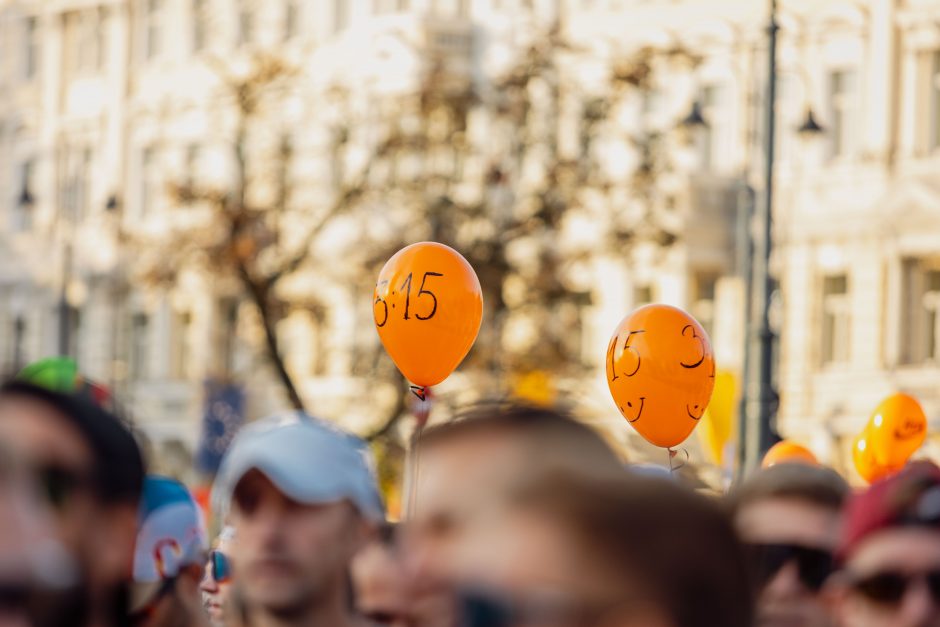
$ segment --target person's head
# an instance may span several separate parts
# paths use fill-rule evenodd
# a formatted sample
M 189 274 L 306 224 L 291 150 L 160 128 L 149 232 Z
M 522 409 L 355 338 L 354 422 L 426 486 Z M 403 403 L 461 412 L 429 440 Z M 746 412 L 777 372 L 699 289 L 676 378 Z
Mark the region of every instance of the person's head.
M 301 617 L 324 607 L 345 607 L 349 602 L 348 570 L 351 559 L 377 525 L 385 518 L 366 444 L 331 425 L 298 412 L 257 421 L 243 429 L 234 440 L 221 465 L 212 493 L 216 510 L 226 514 L 239 535 L 231 550 L 235 583 L 249 614 L 261 613 L 286 619 Z
M 409 521 L 408 538 L 408 558 L 416 579 L 424 581 L 446 578 L 454 565 L 452 551 L 487 506 L 500 504 L 517 486 L 543 475 L 556 473 L 603 477 L 619 476 L 625 471 L 618 457 L 595 431 L 560 411 L 529 406 L 491 404 L 474 408 L 454 421 L 428 429 L 420 439 L 414 514 Z
M 134 560 L 130 604 L 130 617 L 133 625 L 143 627 L 186 627 L 204 623 L 202 599 L 199 588 L 207 545 L 206 531 L 201 511 L 190 493 L 180 482 L 166 477 L 148 476 L 145 481 L 140 511 L 140 521 Z
M 468 554 L 461 556 L 462 625 L 494 627 L 750 627 L 752 604 L 742 550 L 726 515 L 717 504 L 670 481 L 632 476 L 603 480 L 548 475 L 517 491 L 503 510 L 489 510 L 486 523 L 476 526 L 477 541 L 463 545 Z
M 833 568 L 833 555 L 838 539 L 841 507 L 850 490 L 844 480 L 832 470 L 821 466 L 789 463 L 776 465 L 760 471 L 734 490 L 730 498 L 735 525 L 748 553 L 752 580 L 758 594 L 758 624 L 762 627 L 797 625 L 813 627 L 831 624 L 828 611 L 821 594 L 822 587 Z
M 226 614 L 230 613 L 230 608 L 232 573 L 230 555 L 235 538 L 235 528 L 227 525 L 220 533 L 215 543 L 214 549 L 210 553 L 205 566 L 205 571 L 200 586 L 203 596 L 203 602 L 210 620 L 215 627 L 222 627 L 225 623 Z
M 401 557 L 396 537 L 396 527 L 391 523 L 381 526 L 374 538 L 358 552 L 352 561 L 351 568 L 356 604 L 359 614 L 377 625 L 386 625 L 390 627 L 401 627 L 408 624 L 408 596 Z
M 940 625 L 940 469 L 928 462 L 916 462 L 895 476 L 873 485 L 866 491 L 853 496 L 848 502 L 838 552 L 840 569 L 829 584 L 838 624 L 845 627 L 923 627 Z
M 46 501 L 54 515 L 54 534 L 64 547 L 76 557 L 92 590 L 91 594 L 104 601 L 105 592 L 122 584 L 130 571 L 137 527 L 137 509 L 144 476 L 143 461 L 135 439 L 119 419 L 91 401 L 76 395 L 55 392 L 25 382 L 13 381 L 0 386 L 0 443 L 18 452 L 31 468 L 43 490 Z

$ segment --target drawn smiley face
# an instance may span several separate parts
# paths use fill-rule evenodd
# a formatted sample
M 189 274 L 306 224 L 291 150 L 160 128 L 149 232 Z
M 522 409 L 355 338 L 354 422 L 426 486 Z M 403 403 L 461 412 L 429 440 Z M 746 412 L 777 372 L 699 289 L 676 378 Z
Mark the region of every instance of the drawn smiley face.
M 651 305 L 638 310 L 623 320 L 608 344 L 606 370 L 608 386 L 621 414 L 642 436 L 655 445 L 669 448 L 683 441 L 701 420 L 710 399 L 715 380 L 714 356 L 706 332 L 686 312 L 664 305 Z
M 626 410 L 622 405 L 617 405 L 621 413 L 629 423 L 633 424 L 640 420 L 645 406 L 646 397 L 640 397 L 638 402 L 628 401 L 626 402 L 627 408 Z
M 924 424 L 916 419 L 911 418 L 903 420 L 901 425 L 897 426 L 894 431 L 894 437 L 899 440 L 905 440 L 918 437 L 924 432 L 925 428 Z

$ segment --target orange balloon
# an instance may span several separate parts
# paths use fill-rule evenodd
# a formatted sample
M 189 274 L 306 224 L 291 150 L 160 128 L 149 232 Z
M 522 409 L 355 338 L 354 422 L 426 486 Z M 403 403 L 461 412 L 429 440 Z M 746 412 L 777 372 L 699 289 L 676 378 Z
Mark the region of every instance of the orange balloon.
M 787 463 L 798 463 L 812 465 L 818 465 L 818 461 L 814 454 L 807 448 L 794 442 L 787 440 L 782 440 L 769 449 L 762 460 L 761 468 L 768 468 L 778 464 Z
M 870 424 L 864 431 L 857 436 L 853 443 L 852 456 L 854 465 L 859 475 L 870 484 L 897 473 L 902 469 L 904 464 L 893 466 L 883 466 L 876 461 L 872 450 L 870 428 Z
M 373 302 L 374 319 L 379 336 L 386 350 L 404 376 L 415 385 L 427 387 L 439 384 L 461 363 L 475 341 L 481 324 L 483 304 L 480 284 L 477 275 L 464 257 L 450 247 L 434 242 L 422 242 L 405 247 L 390 258 L 381 271 L 374 291 Z
M 877 464 L 888 467 L 904 465 L 925 440 L 927 429 L 927 418 L 919 402 L 908 394 L 896 393 L 883 400 L 875 410 L 870 419 L 868 428 L 870 435 L 868 441 Z
M 670 448 L 684 441 L 699 422 L 710 400 L 715 381 L 715 361 L 709 338 L 697 321 L 681 309 L 661 304 L 643 306 L 628 316 L 618 325 L 608 346 L 606 365 L 607 381 L 614 401 L 624 418 L 649 442 L 659 447 Z

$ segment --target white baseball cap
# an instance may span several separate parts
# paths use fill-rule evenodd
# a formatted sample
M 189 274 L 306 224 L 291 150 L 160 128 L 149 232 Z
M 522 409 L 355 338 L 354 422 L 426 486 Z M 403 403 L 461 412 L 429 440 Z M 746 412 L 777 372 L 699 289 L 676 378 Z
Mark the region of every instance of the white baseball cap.
M 223 517 L 227 514 L 235 488 L 247 472 L 253 469 L 259 470 L 288 498 L 304 504 L 332 503 L 348 499 L 365 518 L 378 522 L 384 520 L 384 508 L 377 484 L 373 458 L 365 441 L 329 423 L 312 417 L 303 412 L 297 411 L 276 415 L 253 422 L 239 431 L 222 461 L 212 489 L 212 505 Z

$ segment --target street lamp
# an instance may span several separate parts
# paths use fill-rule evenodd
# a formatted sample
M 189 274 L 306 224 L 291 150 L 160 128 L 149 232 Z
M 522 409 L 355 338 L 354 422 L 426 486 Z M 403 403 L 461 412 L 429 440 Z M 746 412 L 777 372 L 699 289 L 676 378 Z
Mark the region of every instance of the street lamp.
M 30 191 L 28 183 L 24 182 L 20 195 L 17 201 L 19 207 L 23 210 L 31 210 L 35 203 L 35 199 Z
M 692 129 L 703 128 L 709 126 L 703 114 L 701 102 L 697 100 L 692 103 L 691 109 L 684 119 L 679 123 L 683 128 Z
M 800 126 L 796 130 L 802 138 L 808 139 L 814 137 L 820 136 L 826 132 L 825 128 L 817 122 L 813 110 L 810 106 L 807 106 L 804 120 Z

